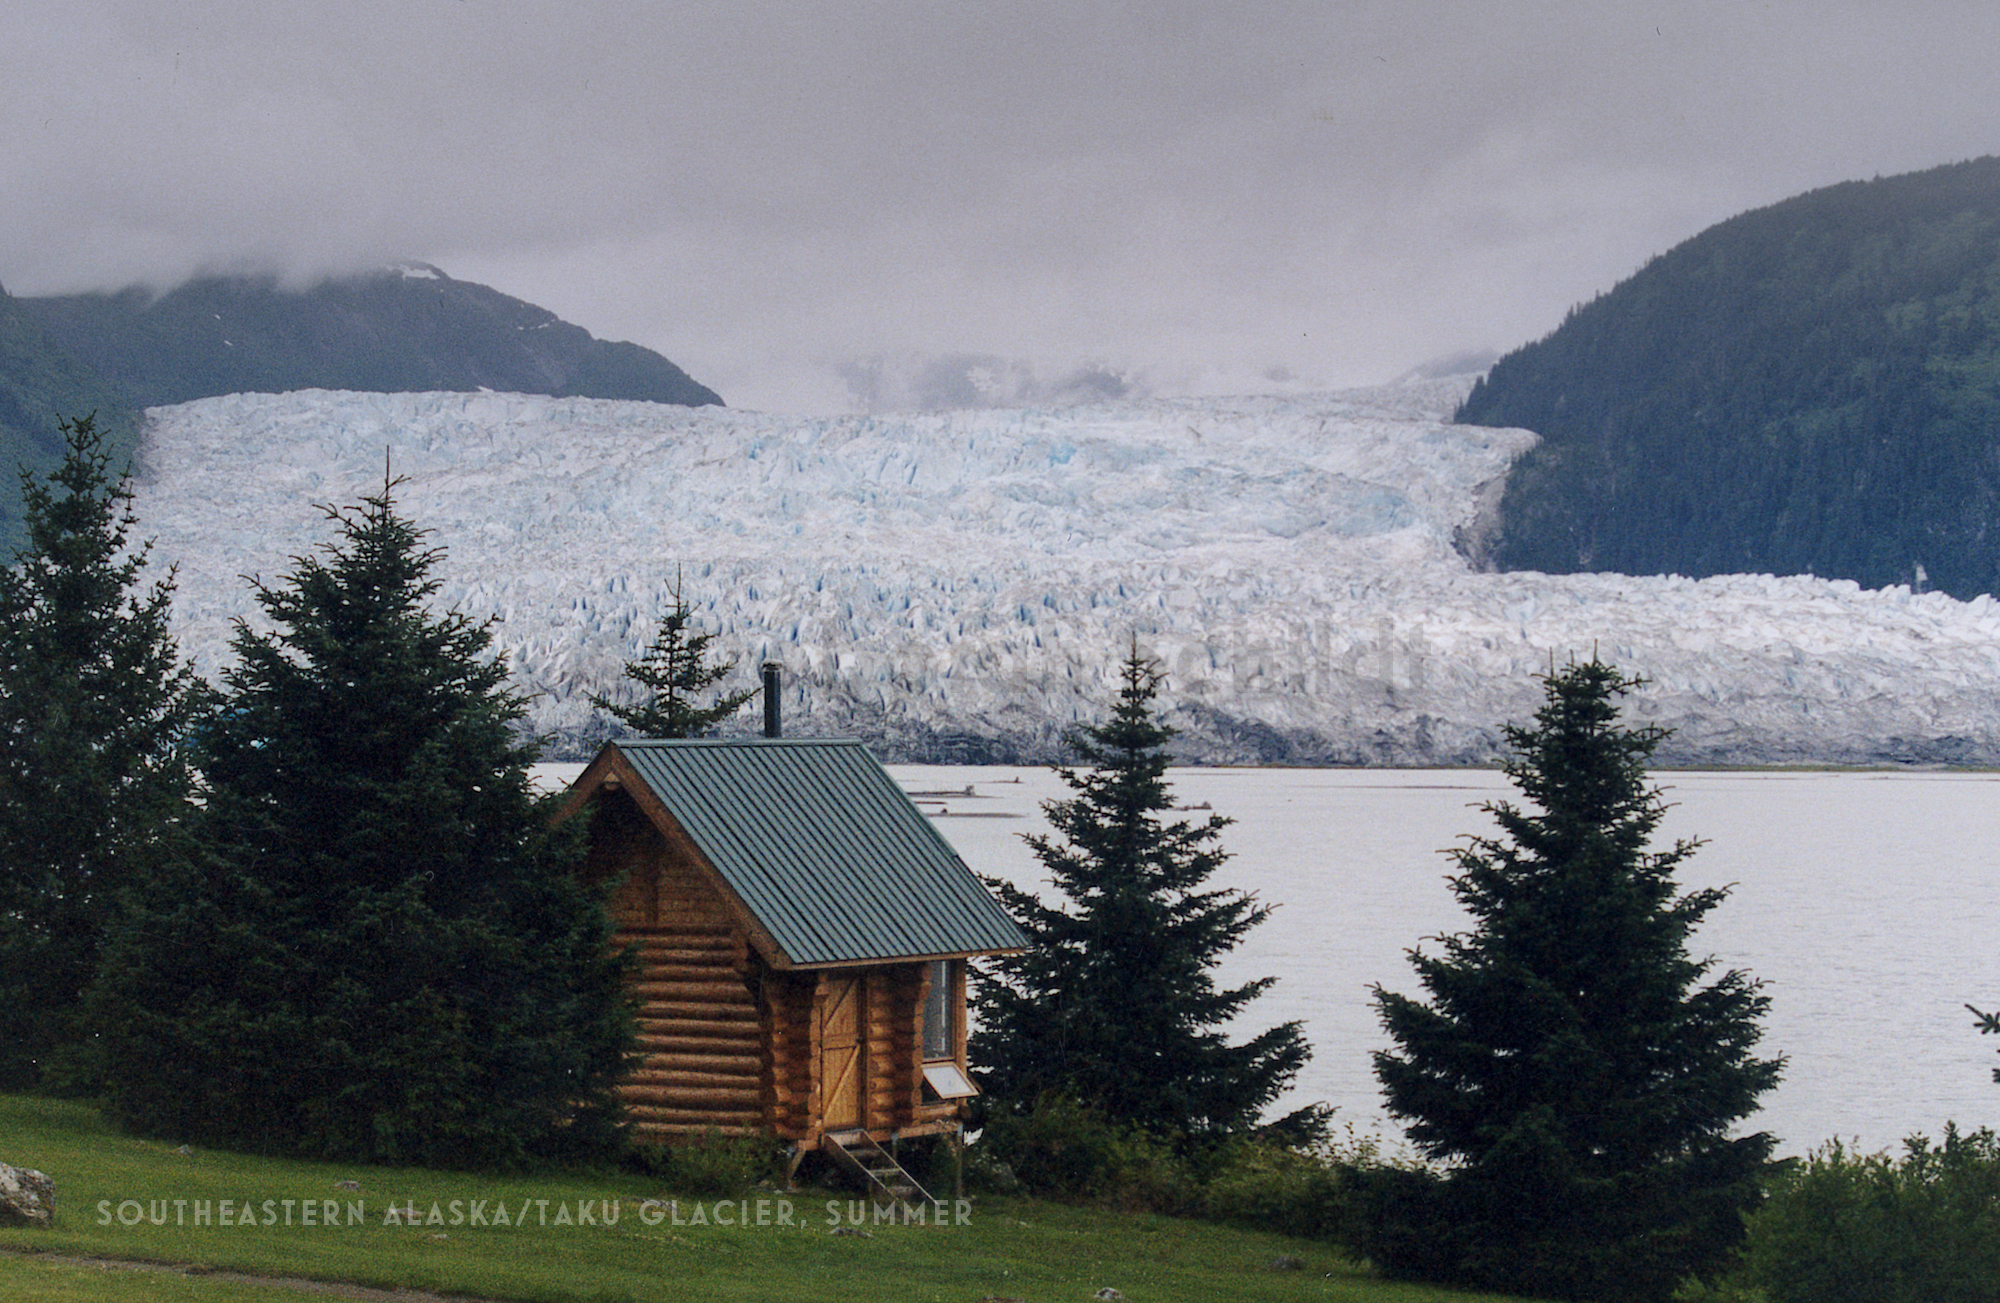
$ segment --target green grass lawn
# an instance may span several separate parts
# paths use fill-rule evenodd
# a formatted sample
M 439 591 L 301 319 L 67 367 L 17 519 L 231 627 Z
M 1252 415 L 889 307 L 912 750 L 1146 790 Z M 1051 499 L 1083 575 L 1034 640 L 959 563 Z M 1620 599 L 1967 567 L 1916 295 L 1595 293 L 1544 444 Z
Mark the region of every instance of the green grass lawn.
M 165 1299 L 207 1303 L 301 1297 L 290 1290 L 205 1276 L 136 1272 L 64 1259 L 134 1259 L 510 1300 L 751 1300 L 976 1303 L 980 1299 L 1081 1300 L 1108 1286 L 1131 1300 L 1350 1300 L 1356 1303 L 1445 1303 L 1493 1297 L 1382 1283 L 1326 1244 L 1185 1220 L 991 1196 L 947 1213 L 947 1225 L 876 1225 L 861 1201 L 828 1190 L 754 1194 L 742 1201 L 678 1196 L 646 1178 L 609 1173 L 513 1177 L 300 1162 L 177 1148 L 116 1134 L 87 1105 L 0 1096 L 0 1161 L 43 1170 L 57 1183 L 58 1223 L 54 1230 L 0 1229 L 0 1249 L 63 1256 L 0 1255 L 0 1301 Z M 1285 1256 L 1303 1261 L 1300 1270 L 1273 1265 Z

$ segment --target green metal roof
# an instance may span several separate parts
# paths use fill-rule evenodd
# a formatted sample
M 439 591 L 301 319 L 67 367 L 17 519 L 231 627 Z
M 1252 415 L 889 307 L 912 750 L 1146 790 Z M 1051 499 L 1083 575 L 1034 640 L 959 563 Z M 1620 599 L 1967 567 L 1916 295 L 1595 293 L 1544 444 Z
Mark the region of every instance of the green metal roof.
M 890 775 L 858 741 L 790 739 L 718 740 L 623 740 L 614 745 L 795 966 L 1014 950 L 1027 944 L 1017 925 Z

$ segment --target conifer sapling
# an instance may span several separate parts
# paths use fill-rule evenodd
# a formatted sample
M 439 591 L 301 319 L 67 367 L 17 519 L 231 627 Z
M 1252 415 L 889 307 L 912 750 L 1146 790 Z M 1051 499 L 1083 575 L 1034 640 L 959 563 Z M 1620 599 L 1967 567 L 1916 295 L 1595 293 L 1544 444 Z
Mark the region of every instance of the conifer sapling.
M 695 630 L 677 573 L 670 606 L 662 616 L 653 641 L 638 661 L 627 663 L 623 675 L 646 689 L 646 695 L 635 704 L 624 704 L 595 693 L 589 698 L 596 707 L 613 715 L 640 738 L 682 738 L 702 736 L 756 695 L 755 688 L 722 693 L 706 707 L 696 703 L 734 669 L 735 661 L 709 663 L 709 647 L 715 635 Z

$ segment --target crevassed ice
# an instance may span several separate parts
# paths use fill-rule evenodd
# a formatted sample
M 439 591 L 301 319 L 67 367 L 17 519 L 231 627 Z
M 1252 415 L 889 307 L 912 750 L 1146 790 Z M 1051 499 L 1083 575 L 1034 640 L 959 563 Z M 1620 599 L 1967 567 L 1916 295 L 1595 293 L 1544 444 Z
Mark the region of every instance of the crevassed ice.
M 348 504 L 399 475 L 398 505 L 444 549 L 442 601 L 496 621 L 496 640 L 532 701 L 532 724 L 571 754 L 604 732 L 586 696 L 611 690 L 650 635 L 675 575 L 747 687 L 766 658 L 787 665 L 789 731 L 865 734 L 891 759 L 1049 754 L 1065 726 L 1103 711 L 1132 637 L 1168 671 L 1167 703 L 1190 756 L 1211 761 L 1465 762 L 1495 755 L 1502 725 L 1528 716 L 1550 662 L 1597 654 L 1651 681 L 1630 712 L 1677 730 L 1663 757 L 1691 762 L 2000 759 L 2000 608 L 1801 577 L 1646 578 L 1475 573 L 1452 544 L 1532 434 L 1446 424 L 1453 393 L 1437 386 L 1303 397 L 1160 399 L 1060 409 L 803 418 L 706 408 L 488 393 L 234 395 L 149 412 L 133 503 L 159 563 L 178 565 L 177 630 L 205 674 L 222 666 L 233 619 L 257 617 L 245 575 L 275 579 L 332 532 L 316 504 Z

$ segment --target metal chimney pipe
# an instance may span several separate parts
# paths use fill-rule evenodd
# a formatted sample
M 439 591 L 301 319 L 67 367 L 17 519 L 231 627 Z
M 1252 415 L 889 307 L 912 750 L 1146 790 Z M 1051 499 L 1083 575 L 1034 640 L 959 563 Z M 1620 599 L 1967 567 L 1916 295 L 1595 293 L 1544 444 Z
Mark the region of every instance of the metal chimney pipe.
M 771 660 L 762 665 L 764 720 L 764 737 L 774 739 L 782 737 L 780 686 L 781 664 Z

